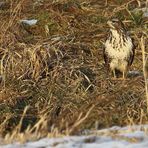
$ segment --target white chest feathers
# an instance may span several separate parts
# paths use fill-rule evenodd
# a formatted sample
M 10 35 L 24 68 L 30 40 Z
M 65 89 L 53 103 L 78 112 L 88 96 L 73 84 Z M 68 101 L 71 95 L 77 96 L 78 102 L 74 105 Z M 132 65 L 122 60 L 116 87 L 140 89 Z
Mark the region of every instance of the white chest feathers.
M 129 58 L 129 57 L 132 52 L 133 44 L 131 38 L 128 36 L 123 35 L 122 32 L 120 35 L 116 30 L 112 30 L 111 28 L 111 32 L 112 34 L 106 41 L 105 46 L 106 50 L 105 50 L 108 56 L 113 59 L 121 60 L 121 61 Z

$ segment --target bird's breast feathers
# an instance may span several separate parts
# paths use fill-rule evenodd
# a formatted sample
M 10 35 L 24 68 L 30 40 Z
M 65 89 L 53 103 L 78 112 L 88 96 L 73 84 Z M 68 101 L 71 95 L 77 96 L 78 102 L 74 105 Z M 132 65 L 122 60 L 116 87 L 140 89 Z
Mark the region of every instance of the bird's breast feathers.
M 115 58 L 122 60 L 123 58 L 123 60 L 128 58 L 132 52 L 133 46 L 131 38 L 128 36 L 125 38 L 117 36 L 114 37 L 113 35 L 112 39 L 110 39 L 106 40 L 105 46 L 106 52 L 109 57 L 114 59 Z

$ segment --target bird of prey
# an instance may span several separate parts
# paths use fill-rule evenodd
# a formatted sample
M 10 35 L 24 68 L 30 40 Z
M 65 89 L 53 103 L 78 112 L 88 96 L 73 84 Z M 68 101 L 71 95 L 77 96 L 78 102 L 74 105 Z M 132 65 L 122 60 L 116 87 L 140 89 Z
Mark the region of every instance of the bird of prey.
M 131 38 L 126 30 L 124 25 L 120 20 L 116 19 L 111 19 L 113 20 L 109 20 L 107 23 L 109 27 L 109 34 L 106 40 L 105 45 L 104 51 L 103 51 L 105 63 L 107 67 L 108 71 L 110 69 L 113 73 L 115 79 L 116 77 L 117 72 L 121 72 L 122 74 L 122 78 L 120 79 L 125 79 L 127 72 L 133 61 L 134 57 L 134 55 L 135 51 L 133 42 Z

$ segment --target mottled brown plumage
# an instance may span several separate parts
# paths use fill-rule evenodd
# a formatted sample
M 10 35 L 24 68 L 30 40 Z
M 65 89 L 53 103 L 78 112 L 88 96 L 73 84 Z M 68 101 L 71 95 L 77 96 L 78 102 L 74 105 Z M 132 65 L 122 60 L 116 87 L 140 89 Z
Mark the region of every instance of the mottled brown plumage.
M 103 52 L 104 56 L 104 58 L 107 68 L 111 70 L 113 72 L 114 76 L 115 78 L 116 76 L 116 71 L 119 71 L 123 73 L 123 79 L 124 79 L 129 67 L 130 67 L 133 61 L 134 57 L 134 46 L 133 42 L 131 38 L 128 34 L 125 28 L 123 23 L 119 20 L 118 19 L 114 19 L 112 20 L 107 22 L 107 25 L 108 23 L 110 29 L 109 30 L 109 34 L 107 39 L 105 43 L 105 47 Z

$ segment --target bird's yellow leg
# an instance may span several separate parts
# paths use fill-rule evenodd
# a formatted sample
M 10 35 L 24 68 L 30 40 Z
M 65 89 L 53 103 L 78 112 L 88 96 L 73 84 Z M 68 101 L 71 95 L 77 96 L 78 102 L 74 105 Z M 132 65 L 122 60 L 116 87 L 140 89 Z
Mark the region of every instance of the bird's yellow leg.
M 126 71 L 123 71 L 122 73 L 122 77 L 120 78 L 117 79 L 119 80 L 128 80 L 126 77 Z
M 113 75 L 116 80 L 116 74 L 114 69 L 113 71 Z
M 125 71 L 123 71 L 123 77 L 122 77 L 124 81 L 125 79 Z
M 117 76 L 116 78 L 115 68 L 113 71 L 112 69 L 113 75 L 113 80 L 116 80 Z
M 122 79 L 125 80 L 129 80 L 129 78 L 127 76 L 127 71 L 123 71 L 123 75 Z

